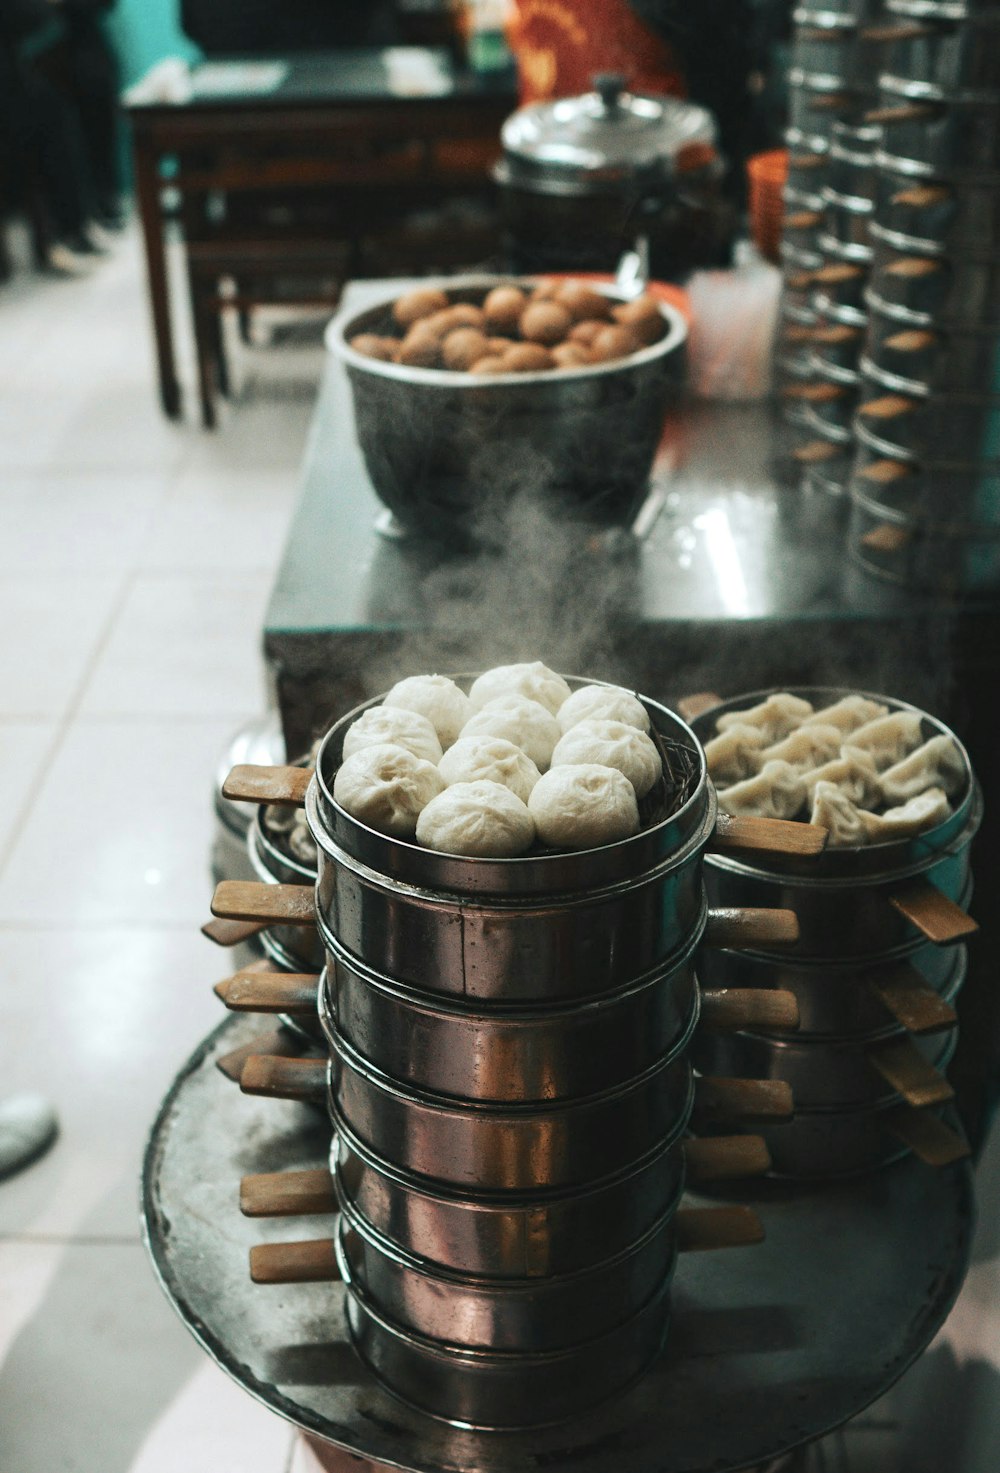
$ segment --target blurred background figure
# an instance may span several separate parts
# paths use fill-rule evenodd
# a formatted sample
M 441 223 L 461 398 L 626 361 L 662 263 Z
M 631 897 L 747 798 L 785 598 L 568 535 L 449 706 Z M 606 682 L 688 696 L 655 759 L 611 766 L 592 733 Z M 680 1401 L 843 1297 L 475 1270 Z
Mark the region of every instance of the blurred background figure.
M 208 56 L 238 53 L 243 55 L 293 52 L 301 50 L 324 50 L 337 47 L 393 45 L 403 39 L 393 0 L 312 0 L 231 0 L 181 0 L 180 14 L 183 30 Z

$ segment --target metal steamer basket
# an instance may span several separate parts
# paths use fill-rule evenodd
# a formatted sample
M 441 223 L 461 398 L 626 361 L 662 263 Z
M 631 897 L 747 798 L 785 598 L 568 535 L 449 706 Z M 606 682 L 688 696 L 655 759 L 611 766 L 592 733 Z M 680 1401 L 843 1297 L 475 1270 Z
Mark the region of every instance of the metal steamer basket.
M 1000 585 L 1000 532 L 995 528 L 919 519 L 864 497 L 854 486 L 848 537 L 848 553 L 867 573 L 898 586 L 914 587 L 946 597 L 993 599 Z
M 968 250 L 975 254 L 989 254 L 1000 237 L 1000 189 L 995 174 L 957 180 L 944 177 L 914 179 L 911 175 L 892 172 L 882 160 L 878 171 L 877 212 L 881 226 L 913 241 L 918 251 L 942 249 L 959 253 Z
M 855 1110 L 843 1109 L 799 1110 L 790 1121 L 759 1127 L 758 1132 L 765 1140 L 772 1164 L 768 1176 L 798 1181 L 823 1180 L 859 1175 L 882 1169 L 909 1154 L 912 1148 L 902 1131 L 897 1129 L 901 1105 L 896 1097 L 876 1105 Z M 935 1106 L 928 1114 L 937 1118 L 947 1113 L 947 1106 Z
M 1000 94 L 951 94 L 947 98 L 929 97 L 922 89 L 927 84 L 883 75 L 878 79 L 882 105 L 868 116 L 870 120 L 879 122 L 885 129 L 884 154 L 892 168 L 911 173 L 936 173 L 959 169 L 969 173 L 995 172 L 1000 166 Z
M 898 392 L 919 397 L 935 392 L 977 395 L 1000 393 L 1000 328 L 939 326 L 932 314 L 914 312 L 885 302 L 874 291 L 868 291 L 869 329 L 866 354 L 872 366 Z

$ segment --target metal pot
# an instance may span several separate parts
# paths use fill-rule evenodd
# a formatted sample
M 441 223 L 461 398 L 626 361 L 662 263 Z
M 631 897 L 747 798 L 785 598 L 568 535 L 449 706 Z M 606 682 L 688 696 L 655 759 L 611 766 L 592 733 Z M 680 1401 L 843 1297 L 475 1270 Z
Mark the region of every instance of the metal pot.
M 758 1132 L 765 1138 L 772 1161 L 771 1177 L 808 1181 L 851 1176 L 880 1169 L 908 1155 L 911 1148 L 893 1130 L 893 1118 L 900 1108 L 898 1098 L 885 1101 L 876 1107 L 857 1110 L 798 1110 L 791 1120 L 765 1127 Z M 937 1117 L 944 1113 L 946 1107 L 942 1106 L 927 1112 Z
M 980 254 L 989 253 L 1000 239 L 1000 181 L 995 175 L 966 179 L 959 183 L 924 179 L 894 173 L 880 166 L 877 193 L 877 216 L 884 229 L 897 232 L 914 242 L 914 253 L 933 253 L 937 247 L 959 257 L 965 249 Z
M 332 1166 L 339 1198 L 361 1213 L 383 1237 L 405 1251 L 415 1252 L 456 1272 L 500 1280 L 529 1278 L 586 1269 L 630 1246 L 678 1203 L 684 1184 L 683 1122 L 635 1165 L 570 1191 L 536 1193 L 520 1198 L 458 1194 L 444 1185 L 414 1178 L 389 1165 L 360 1142 L 340 1120 L 331 1150 Z
M 468 1100 L 523 1102 L 579 1098 L 621 1086 L 649 1067 L 692 1031 L 700 1007 L 693 959 L 701 938 L 697 930 L 678 956 L 630 986 L 594 999 L 558 1008 L 473 1011 L 465 1004 L 448 1005 L 411 992 L 360 964 L 332 943 L 324 983 L 327 1007 L 339 1033 L 359 1055 L 389 1077 L 414 1088 Z
M 340 1038 L 328 1017 L 323 1021 L 331 1049 L 330 1108 L 335 1122 L 343 1121 L 364 1146 L 399 1170 L 458 1188 L 515 1196 L 550 1189 L 586 1186 L 638 1162 L 685 1123 L 691 1102 L 691 1077 L 686 1052 L 690 1038 L 684 1037 L 673 1051 L 624 1087 L 579 1101 L 501 1107 L 462 1102 L 402 1087 L 369 1065 Z
M 988 102 L 995 99 L 1000 83 L 1000 14 L 994 8 L 966 14 L 960 22 L 932 23 L 911 29 L 893 40 L 886 53 L 883 73 L 894 83 L 906 83 L 908 96 L 947 100 L 956 96 L 977 97 Z
M 950 597 L 983 597 L 992 600 L 1000 589 L 1000 533 L 992 529 L 957 529 L 948 524 L 916 519 L 861 496 L 856 486 L 852 491 L 852 508 L 848 534 L 848 549 L 853 559 L 868 572 L 888 582 Z
M 578 1273 L 500 1281 L 454 1274 L 414 1254 L 405 1253 L 378 1235 L 362 1216 L 344 1204 L 340 1227 L 341 1247 L 349 1265 L 351 1280 L 378 1309 L 401 1327 L 430 1338 L 471 1349 L 528 1353 L 565 1349 L 607 1333 L 630 1320 L 672 1276 L 676 1258 L 673 1209 L 659 1219 L 638 1241 L 612 1258 Z
M 359 1354 L 391 1392 L 426 1412 L 459 1426 L 485 1429 L 534 1427 L 570 1418 L 622 1392 L 638 1378 L 660 1350 L 668 1326 L 670 1305 L 669 1281 L 662 1284 L 633 1318 L 602 1337 L 590 1338 L 572 1349 L 535 1354 L 474 1351 L 418 1336 L 387 1319 L 350 1279 L 350 1266 L 338 1242 L 338 1264 L 347 1289 L 346 1308 L 351 1337 Z
M 845 963 L 823 961 L 810 964 L 781 962 L 766 955 L 706 950 L 698 961 L 703 985 L 713 988 L 724 987 L 793 991 L 799 1008 L 800 1023 L 795 1039 L 883 1037 L 899 1029 L 898 1020 L 888 1009 L 878 990 L 900 972 L 912 972 L 939 994 L 951 993 L 962 983 L 967 963 L 965 947 L 940 947 L 924 941 L 894 951 Z M 967 904 L 972 889 L 962 898 Z
M 676 309 L 662 302 L 663 338 L 624 359 L 576 369 L 485 376 L 387 363 L 356 352 L 349 343 L 357 333 L 390 331 L 392 300 L 352 316 L 334 318 L 326 333 L 327 348 L 345 364 L 352 391 L 356 430 L 373 488 L 405 530 L 443 542 L 502 542 L 512 498 L 524 493 L 550 505 L 555 515 L 599 526 L 630 524 L 643 499 L 667 412 L 677 395 L 687 323 Z M 479 301 L 505 278 L 469 276 L 439 282 L 452 303 Z M 595 282 L 595 290 L 613 300 L 621 300 L 612 287 Z

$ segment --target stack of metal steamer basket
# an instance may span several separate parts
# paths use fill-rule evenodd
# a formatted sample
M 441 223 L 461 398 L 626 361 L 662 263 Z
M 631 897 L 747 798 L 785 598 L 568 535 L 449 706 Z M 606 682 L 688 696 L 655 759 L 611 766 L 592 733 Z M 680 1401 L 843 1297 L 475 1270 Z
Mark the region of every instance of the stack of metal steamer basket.
M 977 5 L 974 0 L 886 0 L 901 22 L 879 78 L 884 141 L 877 156 L 878 194 L 871 230 L 875 254 L 868 296 L 869 326 L 864 350 L 849 538 L 852 557 L 881 579 L 947 595 L 995 597 L 1000 585 L 1000 6 Z
M 789 1081 L 796 1101 L 793 1120 L 762 1129 L 777 1177 L 811 1179 L 849 1175 L 884 1166 L 913 1150 L 931 1164 L 944 1164 L 968 1152 L 961 1135 L 940 1118 L 953 1094 L 944 1074 L 958 1039 L 953 1005 L 966 974 L 965 938 L 977 929 L 966 913 L 972 890 L 970 847 L 982 817 L 982 797 L 963 749 L 966 782 L 950 817 L 917 837 L 859 848 L 829 848 L 807 869 L 789 859 L 752 863 L 721 854 L 706 855 L 705 880 L 711 904 L 791 905 L 799 915 L 800 939 L 781 953 L 706 952 L 698 966 L 704 985 L 790 989 L 798 999 L 801 1029 L 793 1035 L 753 1030 L 698 1040 L 694 1056 L 699 1069 Z M 717 704 L 693 720 L 702 741 L 712 738 L 720 715 L 751 707 L 773 692 L 758 692 Z M 804 689 L 794 691 L 821 709 L 849 692 Z M 951 732 L 937 720 L 920 712 L 923 740 Z M 915 710 L 900 702 L 878 697 L 893 710 Z
M 782 251 L 786 267 L 777 356 L 777 382 L 793 465 L 803 470 L 805 485 L 827 495 L 844 496 L 851 462 L 851 420 L 857 395 L 858 359 L 865 320 L 863 294 L 872 253 L 867 231 L 874 188 L 873 157 L 880 130 L 863 119 L 875 102 L 878 61 L 884 47 L 883 30 L 873 24 L 878 0 L 840 0 L 840 4 L 796 10 L 789 84 L 789 170 Z

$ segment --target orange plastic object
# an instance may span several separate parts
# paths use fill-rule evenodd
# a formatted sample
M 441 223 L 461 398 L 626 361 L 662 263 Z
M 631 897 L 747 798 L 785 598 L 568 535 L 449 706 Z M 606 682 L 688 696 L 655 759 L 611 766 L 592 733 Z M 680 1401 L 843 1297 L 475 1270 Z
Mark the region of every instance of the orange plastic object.
M 766 152 L 752 156 L 747 162 L 749 216 L 752 237 L 760 253 L 768 260 L 776 262 L 779 257 L 784 211 L 783 190 L 787 178 L 789 153 L 785 148 Z

